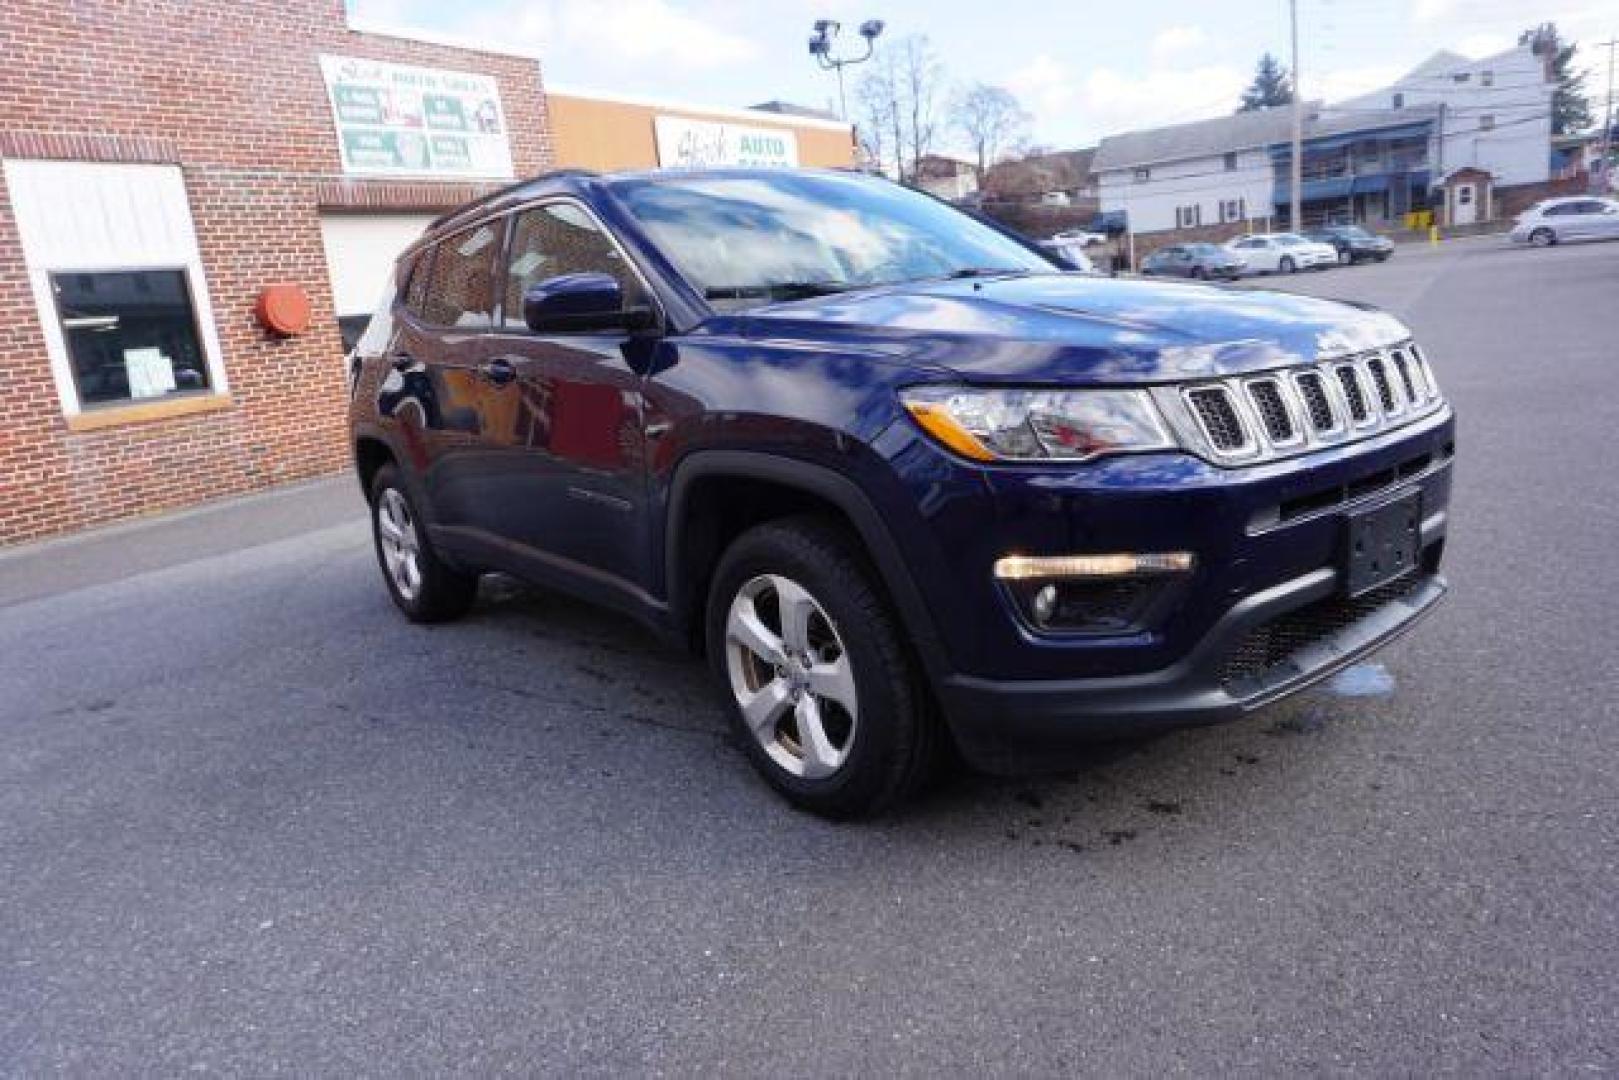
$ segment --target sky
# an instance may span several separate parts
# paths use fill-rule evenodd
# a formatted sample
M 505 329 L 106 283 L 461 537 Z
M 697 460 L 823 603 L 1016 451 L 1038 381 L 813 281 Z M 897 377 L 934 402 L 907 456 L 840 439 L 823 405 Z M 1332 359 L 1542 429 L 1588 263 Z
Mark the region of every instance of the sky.
M 1133 2 L 998 0 L 393 0 L 347 0 L 354 19 L 531 49 L 539 54 L 548 84 L 705 104 L 743 106 L 774 99 L 836 109 L 836 77 L 817 68 L 805 46 L 813 20 L 829 17 L 845 24 L 843 50 L 860 45 L 854 30 L 864 19 L 881 18 L 888 26 L 877 48 L 903 35 L 925 34 L 942 64 L 948 88 L 980 81 L 1009 88 L 1032 116 L 1031 140 L 1052 149 L 1091 145 L 1106 134 L 1221 115 L 1233 110 L 1261 52 L 1269 51 L 1288 61 L 1287 0 L 1140 0 Z M 1380 87 L 1440 48 L 1478 57 L 1513 46 L 1519 30 L 1546 19 L 1557 22 L 1566 39 L 1586 43 L 1576 63 L 1594 68 L 1586 88 L 1598 110 L 1605 87 L 1607 53 L 1588 44 L 1619 35 L 1619 0 L 1452 0 L 1299 0 L 1301 84 L 1306 98 L 1331 101 Z M 847 68 L 851 106 L 861 67 Z

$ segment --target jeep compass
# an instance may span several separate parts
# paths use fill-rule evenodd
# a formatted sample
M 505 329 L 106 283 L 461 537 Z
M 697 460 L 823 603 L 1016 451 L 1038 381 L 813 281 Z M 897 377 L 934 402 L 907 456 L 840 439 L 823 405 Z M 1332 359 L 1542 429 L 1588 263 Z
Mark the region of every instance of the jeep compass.
M 1084 743 L 1236 718 L 1323 679 L 1405 631 L 1440 600 L 1455 422 L 1424 350 L 1395 318 L 1371 309 L 1287 294 L 1067 274 L 1036 246 L 916 191 L 860 174 L 788 170 L 717 170 L 610 175 L 563 171 L 522 183 L 443 217 L 398 260 L 391 289 L 353 353 L 351 426 L 385 587 L 405 617 L 426 623 L 468 613 L 482 573 L 499 570 L 615 608 L 705 655 L 742 746 L 767 781 L 794 803 L 833 817 L 873 813 L 914 791 L 947 746 L 978 767 L 1005 772 L 1050 766 Z

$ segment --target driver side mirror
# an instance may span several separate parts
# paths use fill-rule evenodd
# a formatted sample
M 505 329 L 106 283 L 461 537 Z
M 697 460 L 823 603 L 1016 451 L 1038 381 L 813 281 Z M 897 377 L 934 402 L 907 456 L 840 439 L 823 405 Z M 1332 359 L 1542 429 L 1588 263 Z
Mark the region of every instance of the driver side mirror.
M 655 320 L 651 307 L 625 307 L 623 291 L 617 280 L 605 273 L 586 272 L 554 276 L 529 285 L 522 296 L 523 321 L 532 332 L 541 333 L 644 329 L 653 325 Z

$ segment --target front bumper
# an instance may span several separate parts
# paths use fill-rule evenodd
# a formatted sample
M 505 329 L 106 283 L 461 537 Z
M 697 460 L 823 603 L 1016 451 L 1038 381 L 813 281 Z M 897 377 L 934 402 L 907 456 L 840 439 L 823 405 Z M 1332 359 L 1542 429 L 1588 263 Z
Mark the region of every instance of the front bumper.
M 928 527 L 909 534 L 915 546 L 907 557 L 928 582 L 949 583 L 926 590 L 943 650 L 924 656 L 943 711 L 966 757 L 990 771 L 1018 771 L 1060 760 L 1063 747 L 1234 718 L 1327 676 L 1397 634 L 1432 607 L 1446 587 L 1439 577 L 1454 456 L 1454 418 L 1448 407 L 1430 417 L 1366 440 L 1264 465 L 1223 469 L 1187 457 L 1145 455 L 1104 460 L 1084 469 L 973 469 L 950 465 L 924 446 L 911 446 L 932 463 L 917 473 L 923 500 L 937 507 Z M 1131 629 L 1095 635 L 1035 633 L 990 573 L 998 555 L 1194 551 L 1198 565 L 1160 613 Z M 1250 631 L 1284 617 L 1313 618 L 1343 593 L 1341 568 L 1347 565 L 1345 515 L 1416 490 L 1422 491 L 1422 570 L 1381 613 L 1365 612 L 1297 650 L 1257 682 L 1232 673 Z
M 1429 568 L 1360 602 L 1340 598 L 1340 575 L 1325 567 L 1240 601 L 1220 620 L 1195 651 L 1169 669 L 1140 675 L 1069 680 L 1001 681 L 956 675 L 945 680 L 938 693 L 962 755 L 977 767 L 991 772 L 1016 773 L 1059 768 L 1087 743 L 1145 736 L 1177 728 L 1234 720 L 1331 677 L 1405 632 L 1437 605 L 1448 589 L 1445 579 Z M 1254 661 L 1255 641 L 1268 635 L 1299 646 L 1269 660 Z M 1444 530 L 1443 512 L 1424 523 L 1425 551 L 1433 552 Z M 1280 633 L 1278 625 L 1296 628 L 1294 633 Z

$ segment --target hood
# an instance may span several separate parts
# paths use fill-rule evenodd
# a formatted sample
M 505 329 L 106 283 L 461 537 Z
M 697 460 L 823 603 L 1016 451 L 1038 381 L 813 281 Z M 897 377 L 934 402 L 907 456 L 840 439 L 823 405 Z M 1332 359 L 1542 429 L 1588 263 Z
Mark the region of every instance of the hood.
M 1018 277 L 910 283 L 764 307 L 720 319 L 716 329 L 821 349 L 842 346 L 883 353 L 912 366 L 945 371 L 972 382 L 1079 384 L 1092 383 L 1130 384 L 1236 375 L 1389 345 L 1410 336 L 1400 321 L 1375 309 L 1279 292 L 1144 280 L 1042 274 Z

